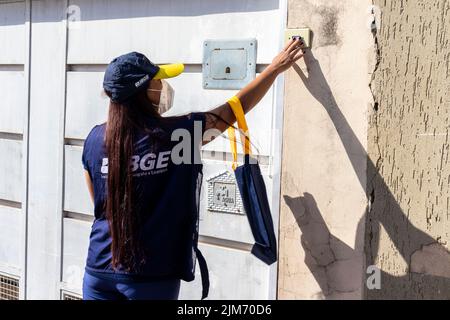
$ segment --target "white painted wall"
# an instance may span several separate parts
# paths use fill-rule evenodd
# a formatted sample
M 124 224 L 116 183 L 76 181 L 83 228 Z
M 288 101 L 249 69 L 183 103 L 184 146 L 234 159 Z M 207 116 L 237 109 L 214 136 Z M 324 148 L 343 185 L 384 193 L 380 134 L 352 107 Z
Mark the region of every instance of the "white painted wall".
M 82 141 L 93 126 L 106 120 L 108 101 L 100 95 L 104 68 L 115 56 L 131 51 L 141 51 L 157 64 L 179 62 L 186 63 L 186 73 L 169 81 L 176 91 L 173 114 L 207 110 L 226 101 L 238 90 L 203 90 L 201 79 L 203 41 L 207 39 L 227 39 L 256 38 L 258 42 L 257 62 L 260 68 L 270 63 L 282 44 L 280 28 L 284 16 L 278 0 L 186 1 L 147 1 L 41 0 L 0 4 L 0 42 L 12 44 L 0 52 L 0 92 L 4 102 L 0 106 L 0 230 L 14 224 L 16 238 L 2 235 L 1 240 L 7 238 L 5 245 L 0 244 L 0 272 L 15 271 L 22 279 L 22 291 L 28 299 L 59 299 L 61 289 L 81 294 L 81 284 L 93 211 L 83 179 L 81 161 Z M 216 151 L 216 157 L 205 159 L 200 231 L 203 252 L 209 264 L 211 280 L 210 299 L 274 299 L 276 266 L 268 267 L 248 252 L 253 240 L 246 217 L 207 211 L 207 178 L 231 169 L 230 163 L 219 160 L 229 149 L 228 140 L 218 139 L 204 149 Z M 262 167 L 272 205 L 278 209 L 279 180 L 272 178 L 278 173 L 279 153 L 273 146 L 278 123 L 275 116 L 281 108 L 278 97 L 281 86 L 276 86 L 264 97 L 259 106 L 247 116 L 255 145 L 267 164 Z M 199 273 L 194 282 L 182 284 L 181 298 L 198 299 L 202 293 Z M 66 8 L 80 8 L 81 22 L 66 22 Z M 32 39 L 27 38 L 30 12 Z M 277 230 L 278 216 L 275 210 L 274 221 Z M 27 249 L 19 244 L 27 239 Z M 21 253 L 12 254 L 11 246 Z M 29 230 L 25 236 L 25 221 Z M 28 49 L 30 45 L 31 49 L 30 64 Z

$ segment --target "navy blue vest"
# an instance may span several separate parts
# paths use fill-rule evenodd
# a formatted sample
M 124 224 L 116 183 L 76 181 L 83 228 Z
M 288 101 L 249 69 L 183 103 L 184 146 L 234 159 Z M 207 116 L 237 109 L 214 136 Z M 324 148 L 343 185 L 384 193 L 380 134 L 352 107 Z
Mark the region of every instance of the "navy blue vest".
M 86 266 L 87 271 L 122 274 L 143 278 L 168 277 L 190 281 L 194 280 L 196 258 L 198 257 L 203 287 L 202 299 L 207 296 L 209 285 L 206 263 L 197 246 L 198 242 L 199 205 L 202 176 L 202 165 L 200 159 L 201 138 L 205 127 L 205 118 L 203 113 L 192 113 L 185 116 L 166 118 L 162 126 L 161 120 L 149 119 L 150 127 L 154 128 L 151 134 L 135 131 L 134 140 L 134 153 L 130 164 L 133 177 L 133 195 L 137 202 L 135 206 L 136 214 L 141 215 L 144 248 L 146 253 L 145 261 L 138 273 L 128 273 L 122 268 L 113 271 L 111 264 L 111 241 L 108 222 L 105 216 L 105 204 L 107 188 L 108 161 L 104 144 L 105 124 L 95 126 L 85 140 L 82 158 L 83 167 L 89 172 L 94 188 L 94 211 L 95 217 L 92 227 Z M 182 129 L 190 135 L 190 161 L 180 164 L 172 162 L 173 152 L 179 152 L 180 141 L 171 141 L 173 130 Z M 194 122 L 200 130 L 194 130 Z

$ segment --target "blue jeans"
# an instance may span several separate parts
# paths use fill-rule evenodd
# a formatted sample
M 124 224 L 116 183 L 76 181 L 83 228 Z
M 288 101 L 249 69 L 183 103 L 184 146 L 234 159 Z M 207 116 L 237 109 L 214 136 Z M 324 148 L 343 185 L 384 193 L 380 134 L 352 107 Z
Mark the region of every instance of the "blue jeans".
M 83 280 L 83 300 L 178 300 L 181 279 L 162 279 L 146 281 L 135 281 L 131 280 L 126 276 L 121 277 L 116 275 L 111 276 L 106 274 L 96 275 L 85 272 Z

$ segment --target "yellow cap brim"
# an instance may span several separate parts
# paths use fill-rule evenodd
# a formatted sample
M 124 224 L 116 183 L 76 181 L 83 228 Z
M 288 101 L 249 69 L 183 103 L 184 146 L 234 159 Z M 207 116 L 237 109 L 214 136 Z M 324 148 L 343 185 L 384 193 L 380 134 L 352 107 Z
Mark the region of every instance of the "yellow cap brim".
M 177 64 L 158 65 L 160 68 L 156 75 L 152 78 L 155 79 L 163 79 L 175 77 L 182 73 L 184 70 L 184 65 L 181 63 L 175 63 Z

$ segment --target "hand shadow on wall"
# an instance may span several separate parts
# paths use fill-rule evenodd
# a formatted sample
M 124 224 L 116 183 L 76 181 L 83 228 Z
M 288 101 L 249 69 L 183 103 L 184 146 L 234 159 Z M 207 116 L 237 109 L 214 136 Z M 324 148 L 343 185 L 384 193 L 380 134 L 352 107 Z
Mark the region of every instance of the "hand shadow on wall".
M 303 72 L 298 65 L 294 64 L 295 70 L 312 96 L 323 106 L 331 118 L 358 179 L 367 196 L 370 205 L 364 218 L 360 221 L 360 225 L 365 222 L 365 228 L 358 228 L 358 233 L 365 229 L 364 244 L 367 266 L 378 264 L 379 255 L 380 225 L 386 231 L 395 247 L 408 266 L 408 272 L 402 276 L 396 276 L 381 271 L 381 290 L 366 290 L 365 297 L 372 299 L 391 299 L 406 298 L 413 299 L 450 298 L 450 252 L 443 246 L 438 244 L 437 240 L 413 225 L 405 214 L 379 173 L 377 167 L 371 160 L 339 108 L 323 73 L 319 63 L 311 51 L 307 50 L 304 58 L 308 69 L 308 78 Z M 330 233 L 317 206 L 311 194 L 306 194 L 297 198 L 283 197 L 296 218 L 303 235 L 302 243 L 306 254 L 306 264 L 310 267 L 313 260 L 322 255 L 329 255 L 333 253 L 332 249 L 324 248 L 322 243 L 314 248 L 314 240 L 311 247 L 305 246 L 305 239 L 314 234 L 314 230 L 309 230 L 308 224 L 302 224 L 301 212 L 299 208 L 303 207 L 307 208 L 309 217 L 323 226 L 314 226 L 320 229 L 337 243 L 344 244 Z M 329 284 L 336 283 L 350 275 L 335 275 L 338 279 L 327 277 L 323 280 L 323 275 L 318 275 L 316 270 L 311 270 L 325 295 L 329 290 Z M 353 250 L 346 245 L 341 247 L 344 253 Z M 361 167 L 361 158 L 366 162 L 367 168 Z M 361 239 L 361 234 L 357 234 L 355 239 Z M 417 259 L 411 258 L 416 254 Z

